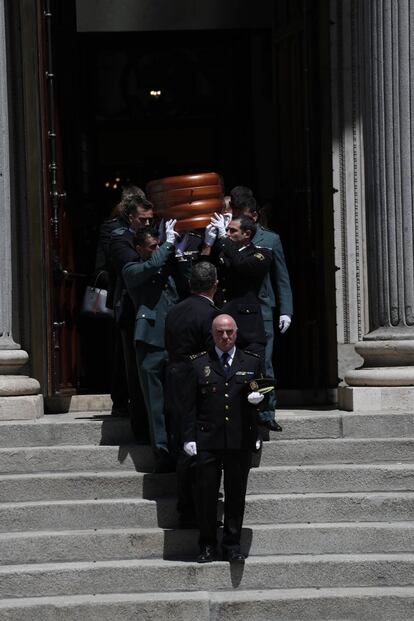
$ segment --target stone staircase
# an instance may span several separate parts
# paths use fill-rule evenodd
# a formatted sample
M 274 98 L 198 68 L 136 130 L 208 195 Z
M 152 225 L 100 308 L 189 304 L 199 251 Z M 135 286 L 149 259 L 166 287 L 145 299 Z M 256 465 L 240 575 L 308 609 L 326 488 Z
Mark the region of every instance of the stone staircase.
M 401 621 L 414 619 L 414 415 L 392 413 L 357 414 L 304 410 L 279 414 L 284 434 L 274 434 L 264 447 L 260 463 L 250 474 L 242 547 L 250 553 L 244 567 L 218 562 L 201 566 L 192 560 L 197 551 L 197 532 L 177 530 L 174 493 L 175 476 L 151 474 L 152 458 L 148 447 L 133 446 L 127 420 L 113 420 L 105 414 L 50 415 L 33 422 L 0 423 L 0 621 L 92 621 L 158 621 L 236 621 L 343 620 Z

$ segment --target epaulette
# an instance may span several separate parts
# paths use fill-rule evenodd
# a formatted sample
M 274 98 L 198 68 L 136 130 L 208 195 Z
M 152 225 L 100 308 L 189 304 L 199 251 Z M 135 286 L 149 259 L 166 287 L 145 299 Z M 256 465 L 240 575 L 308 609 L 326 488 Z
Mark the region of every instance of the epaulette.
M 255 244 L 255 248 L 260 249 L 262 249 L 270 251 L 273 250 L 269 247 L 265 246 L 260 246 Z
M 246 349 L 244 350 L 243 351 L 243 352 L 249 355 L 251 355 L 255 357 L 260 359 L 260 355 L 252 351 Z
M 115 235 L 121 236 L 122 235 L 129 230 L 125 227 L 121 227 L 113 230 L 112 234 Z
M 203 351 L 198 353 L 190 355 L 189 354 L 189 359 L 192 360 L 194 360 L 206 354 L 207 352 L 205 351 Z

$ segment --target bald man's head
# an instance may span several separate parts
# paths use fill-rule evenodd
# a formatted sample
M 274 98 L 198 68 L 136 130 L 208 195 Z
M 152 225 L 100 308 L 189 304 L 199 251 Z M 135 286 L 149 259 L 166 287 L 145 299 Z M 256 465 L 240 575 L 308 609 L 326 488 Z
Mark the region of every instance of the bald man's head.
M 214 319 L 212 325 L 212 334 L 215 345 L 222 351 L 227 352 L 234 346 L 237 335 L 237 325 L 233 318 L 229 315 L 221 314 Z

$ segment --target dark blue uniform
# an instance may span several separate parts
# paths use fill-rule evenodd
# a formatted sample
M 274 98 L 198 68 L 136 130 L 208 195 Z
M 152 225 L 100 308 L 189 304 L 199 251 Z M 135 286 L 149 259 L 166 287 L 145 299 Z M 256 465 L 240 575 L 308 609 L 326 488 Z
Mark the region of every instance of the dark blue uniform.
M 261 376 L 261 361 L 255 354 L 236 349 L 235 355 L 228 374 L 226 374 L 216 353 L 204 353 L 195 357 L 192 362 L 192 370 L 187 383 L 189 398 L 189 406 L 183 413 L 183 427 L 182 432 L 184 442 L 196 441 L 197 447 L 196 470 L 196 496 L 200 536 L 199 545 L 216 547 L 217 537 L 217 484 L 219 472 L 223 466 L 225 500 L 223 537 L 222 544 L 224 551 L 239 550 L 241 531 L 244 513 L 246 488 L 252 453 L 257 435 L 256 422 L 257 408 L 248 403 L 249 382 Z

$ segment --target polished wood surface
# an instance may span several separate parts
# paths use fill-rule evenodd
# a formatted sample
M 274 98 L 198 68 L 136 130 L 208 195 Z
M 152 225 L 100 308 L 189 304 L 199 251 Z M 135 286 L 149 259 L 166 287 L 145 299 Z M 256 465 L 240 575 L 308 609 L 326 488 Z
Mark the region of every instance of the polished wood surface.
M 221 212 L 225 206 L 223 180 L 217 173 L 204 173 L 193 175 L 185 175 L 155 180 L 147 184 L 146 190 L 148 198 L 154 205 L 154 211 L 159 217 L 177 219 L 177 230 L 182 231 L 205 227 L 209 222 L 212 215 L 216 212 Z
M 163 192 L 171 190 L 187 188 L 194 188 L 212 185 L 219 185 L 223 188 L 223 181 L 220 175 L 214 173 L 204 173 L 188 175 L 180 175 L 151 181 L 147 183 L 146 190 L 147 194 L 152 194 L 156 192 Z

